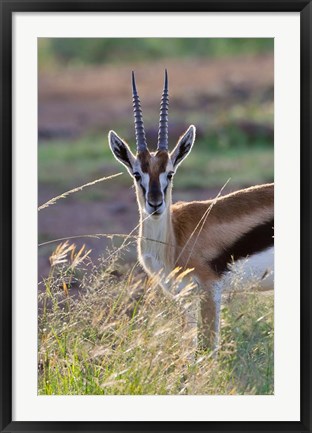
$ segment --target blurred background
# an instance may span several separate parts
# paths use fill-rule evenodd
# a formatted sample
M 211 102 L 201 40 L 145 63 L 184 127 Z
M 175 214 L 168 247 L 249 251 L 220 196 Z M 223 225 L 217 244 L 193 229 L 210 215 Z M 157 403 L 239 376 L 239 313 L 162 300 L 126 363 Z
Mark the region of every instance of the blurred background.
M 38 40 L 38 197 L 39 205 L 66 191 L 96 179 L 123 171 L 123 175 L 87 188 L 58 201 L 54 205 L 39 211 L 39 244 L 56 239 L 98 233 L 128 233 L 138 224 L 138 213 L 132 182 L 124 167 L 117 163 L 110 152 L 107 139 L 108 130 L 113 129 L 135 149 L 131 87 L 131 71 L 135 69 L 137 84 L 143 110 L 145 127 L 150 150 L 154 150 L 157 140 L 160 98 L 162 93 L 164 68 L 168 68 L 170 101 L 169 118 L 169 141 L 171 149 L 179 137 L 192 122 L 197 127 L 197 138 L 192 152 L 180 167 L 174 181 L 173 201 L 213 198 L 230 178 L 224 193 L 255 184 L 273 181 L 274 153 L 273 105 L 274 85 L 274 39 L 182 39 L 115 38 L 109 39 L 50 38 Z M 94 262 L 112 244 L 111 240 L 82 237 L 74 240 L 78 247 L 84 244 L 91 249 Z M 47 275 L 49 268 L 49 256 L 57 243 L 39 246 L 39 277 Z M 125 255 L 125 261 L 136 260 L 136 249 L 133 245 Z

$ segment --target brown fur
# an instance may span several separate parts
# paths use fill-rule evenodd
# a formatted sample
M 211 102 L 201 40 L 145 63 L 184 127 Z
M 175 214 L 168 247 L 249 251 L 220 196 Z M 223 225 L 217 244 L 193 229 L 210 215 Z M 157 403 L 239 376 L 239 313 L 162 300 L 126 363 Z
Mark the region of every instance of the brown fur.
M 142 171 L 149 174 L 149 175 L 154 177 L 165 171 L 168 162 L 169 156 L 166 151 L 158 151 L 152 154 L 147 150 L 139 153 L 137 157 L 139 159 Z
M 209 279 L 215 280 L 218 276 L 207 266 L 207 262 L 218 252 L 237 239 L 243 234 L 261 222 L 269 221 L 274 215 L 274 184 L 268 184 L 244 189 L 214 200 L 187 203 L 179 202 L 171 206 L 173 227 L 176 241 L 176 265 L 195 268 L 195 274 L 199 275 L 203 283 Z

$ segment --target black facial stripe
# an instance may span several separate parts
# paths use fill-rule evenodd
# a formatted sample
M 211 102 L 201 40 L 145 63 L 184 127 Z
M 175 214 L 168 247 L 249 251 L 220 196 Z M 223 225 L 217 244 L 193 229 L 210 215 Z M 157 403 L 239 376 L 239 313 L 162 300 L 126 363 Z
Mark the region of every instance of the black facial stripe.
M 144 196 L 145 198 L 146 194 L 146 190 L 142 184 L 142 182 L 140 185 L 142 189 Z
M 220 254 L 210 261 L 211 267 L 220 275 L 229 270 L 228 265 L 239 259 L 247 257 L 260 252 L 274 245 L 274 218 L 263 224 L 257 226 L 245 233 L 230 246 Z
M 150 194 L 155 195 L 157 195 L 159 193 L 160 189 L 160 184 L 159 179 L 152 179 L 151 181 L 150 179 L 149 190 Z

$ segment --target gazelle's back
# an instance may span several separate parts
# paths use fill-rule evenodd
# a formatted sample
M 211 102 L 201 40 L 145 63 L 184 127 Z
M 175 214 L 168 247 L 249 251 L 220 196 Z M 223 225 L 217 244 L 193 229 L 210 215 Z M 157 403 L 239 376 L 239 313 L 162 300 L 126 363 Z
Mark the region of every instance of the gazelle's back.
M 177 246 L 176 261 L 180 266 L 194 267 L 196 273 L 202 275 L 202 279 L 217 279 L 229 269 L 230 264 L 238 260 L 257 255 L 273 247 L 274 203 L 274 184 L 267 184 L 241 190 L 213 200 L 189 202 L 178 202 L 172 206 L 172 220 Z

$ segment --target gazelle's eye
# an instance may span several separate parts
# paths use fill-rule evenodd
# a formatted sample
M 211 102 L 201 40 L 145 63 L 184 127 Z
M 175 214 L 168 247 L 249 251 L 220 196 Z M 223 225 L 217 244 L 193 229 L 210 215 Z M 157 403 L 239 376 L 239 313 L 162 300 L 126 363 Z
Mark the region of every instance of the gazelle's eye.
M 138 172 L 134 172 L 133 175 L 135 177 L 136 181 L 140 181 L 141 180 L 141 176 Z
M 172 179 L 174 173 L 173 172 L 169 172 L 167 176 L 167 179 L 170 180 Z

